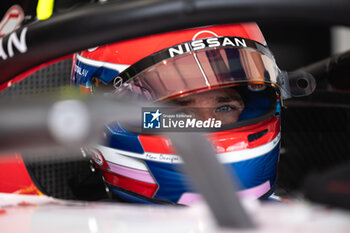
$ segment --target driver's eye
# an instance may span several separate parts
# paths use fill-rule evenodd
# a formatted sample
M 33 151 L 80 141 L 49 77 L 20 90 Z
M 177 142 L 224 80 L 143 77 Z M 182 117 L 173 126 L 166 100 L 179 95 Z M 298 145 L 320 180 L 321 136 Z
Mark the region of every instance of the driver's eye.
M 229 112 L 234 110 L 237 109 L 233 107 L 228 105 L 223 105 L 225 106 L 221 106 L 215 109 L 215 112 Z

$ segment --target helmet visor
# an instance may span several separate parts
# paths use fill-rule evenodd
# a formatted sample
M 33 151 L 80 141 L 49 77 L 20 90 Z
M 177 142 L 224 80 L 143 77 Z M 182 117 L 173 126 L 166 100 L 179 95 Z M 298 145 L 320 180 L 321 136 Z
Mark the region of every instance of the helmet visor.
M 141 97 L 152 101 L 171 99 L 177 97 L 181 97 L 193 93 L 211 89 L 244 84 L 262 84 L 277 87 L 283 97 L 288 97 L 293 96 L 293 90 L 291 90 L 287 76 L 280 72 L 272 56 L 266 55 L 256 49 L 248 48 L 218 47 L 194 51 L 164 60 L 148 68 L 137 74 L 119 87 L 115 93 L 122 95 L 127 93 Z M 313 91 L 305 87 L 302 91 L 298 90 L 300 96 Z

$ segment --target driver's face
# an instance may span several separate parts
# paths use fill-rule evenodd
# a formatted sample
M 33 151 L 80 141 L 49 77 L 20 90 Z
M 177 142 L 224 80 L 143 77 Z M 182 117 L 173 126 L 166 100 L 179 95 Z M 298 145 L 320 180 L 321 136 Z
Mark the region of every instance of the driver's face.
M 222 124 L 227 124 L 237 122 L 239 117 L 242 112 L 244 108 L 244 104 L 242 99 L 238 92 L 232 88 L 227 88 L 223 89 L 218 89 L 201 93 L 194 94 L 171 101 L 176 105 L 176 112 L 183 112 L 191 115 L 199 120 L 206 120 L 209 118 L 214 118 L 217 120 L 221 120 Z

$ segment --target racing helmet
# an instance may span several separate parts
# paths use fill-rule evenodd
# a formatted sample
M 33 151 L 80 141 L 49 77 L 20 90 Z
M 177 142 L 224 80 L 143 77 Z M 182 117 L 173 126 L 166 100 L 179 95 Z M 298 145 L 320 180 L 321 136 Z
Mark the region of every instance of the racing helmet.
M 278 68 L 259 28 L 254 22 L 241 24 L 219 25 L 195 28 L 159 34 L 115 43 L 82 51 L 74 56 L 72 72 L 72 83 L 79 86 L 85 92 L 92 93 L 99 90 L 121 97 L 131 95 L 152 102 L 162 102 L 174 107 L 177 112 L 194 115 L 204 121 L 210 118 L 221 120 L 221 127 L 206 134 L 217 154 L 219 160 L 233 176 L 238 178 L 239 188 L 238 195 L 264 199 L 274 192 L 280 145 L 280 110 L 283 99 L 311 93 L 315 87 L 312 78 L 304 75 L 302 79 L 308 85 L 299 85 L 300 78 L 292 78 Z M 182 169 L 182 159 L 175 151 L 170 140 L 161 134 L 152 134 L 134 131 L 117 121 L 107 125 L 107 139 L 104 144 L 88 149 L 94 164 L 101 172 L 109 192 L 121 199 L 129 202 L 146 203 L 159 203 L 190 204 L 200 198 L 193 188 L 189 179 Z

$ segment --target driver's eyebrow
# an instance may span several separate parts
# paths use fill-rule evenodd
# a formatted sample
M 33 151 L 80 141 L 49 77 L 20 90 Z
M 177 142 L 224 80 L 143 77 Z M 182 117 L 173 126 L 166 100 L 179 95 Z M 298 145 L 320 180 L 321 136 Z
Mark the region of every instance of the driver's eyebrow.
M 178 99 L 179 100 L 174 100 L 170 103 L 174 104 L 178 106 L 186 106 L 194 103 L 196 101 L 193 99 L 188 99 L 184 100 Z
M 216 97 L 216 102 L 219 103 L 226 103 L 234 101 L 241 101 L 241 98 L 235 95 L 231 95 L 233 96 L 220 96 Z

